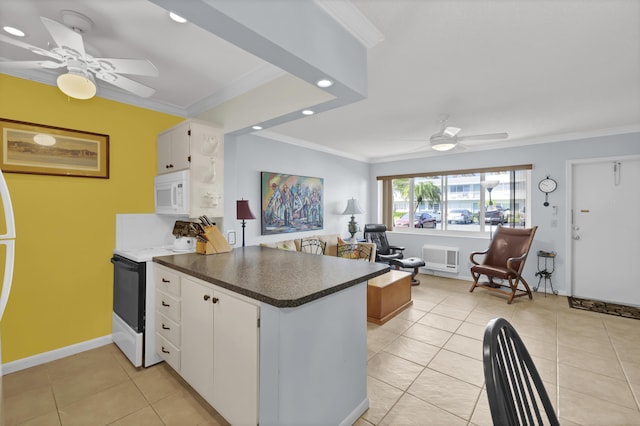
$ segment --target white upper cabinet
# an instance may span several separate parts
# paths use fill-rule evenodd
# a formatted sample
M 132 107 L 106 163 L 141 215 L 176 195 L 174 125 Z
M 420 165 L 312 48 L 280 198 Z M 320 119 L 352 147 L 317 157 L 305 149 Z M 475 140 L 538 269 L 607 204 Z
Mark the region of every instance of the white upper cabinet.
M 204 122 L 193 120 L 187 120 L 159 134 L 157 140 L 157 174 L 163 174 L 183 170 L 189 170 L 189 217 L 196 217 L 203 215 L 214 217 L 224 217 L 223 202 L 224 178 L 224 136 L 223 129 Z

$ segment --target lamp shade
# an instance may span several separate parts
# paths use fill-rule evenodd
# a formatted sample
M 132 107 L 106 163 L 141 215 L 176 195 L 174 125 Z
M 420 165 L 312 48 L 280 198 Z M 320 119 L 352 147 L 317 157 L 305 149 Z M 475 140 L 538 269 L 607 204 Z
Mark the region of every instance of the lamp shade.
M 363 214 L 364 212 L 359 205 L 357 200 L 354 198 L 352 198 L 347 201 L 347 206 L 342 214 L 344 215 L 348 215 Z
M 247 200 L 237 200 L 237 218 L 238 220 L 242 220 L 255 219 L 255 217 L 251 211 L 249 205 L 249 201 Z

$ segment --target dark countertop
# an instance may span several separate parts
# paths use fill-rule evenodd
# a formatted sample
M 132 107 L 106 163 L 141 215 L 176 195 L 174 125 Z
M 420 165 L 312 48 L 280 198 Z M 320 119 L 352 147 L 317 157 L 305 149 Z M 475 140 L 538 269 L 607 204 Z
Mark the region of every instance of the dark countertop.
M 237 248 L 228 253 L 209 255 L 193 253 L 154 257 L 153 261 L 159 264 L 262 302 L 281 308 L 296 307 L 347 288 L 380 275 L 390 270 L 388 265 L 328 256 L 314 255 L 257 246 Z

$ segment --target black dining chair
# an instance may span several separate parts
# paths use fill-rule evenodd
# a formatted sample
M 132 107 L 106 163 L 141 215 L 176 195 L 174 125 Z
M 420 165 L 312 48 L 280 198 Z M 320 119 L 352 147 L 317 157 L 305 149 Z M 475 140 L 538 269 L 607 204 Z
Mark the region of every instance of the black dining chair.
M 486 326 L 483 339 L 483 362 L 487 396 L 494 425 L 506 426 L 525 425 L 559 425 L 554 409 L 538 372 L 523 342 L 514 327 L 505 318 L 493 318 Z
M 364 239 L 368 242 L 376 244 L 376 262 L 387 263 L 394 259 L 402 259 L 403 255 L 404 247 L 390 245 L 387 239 L 386 233 L 387 227 L 383 224 L 365 224 L 364 233 Z

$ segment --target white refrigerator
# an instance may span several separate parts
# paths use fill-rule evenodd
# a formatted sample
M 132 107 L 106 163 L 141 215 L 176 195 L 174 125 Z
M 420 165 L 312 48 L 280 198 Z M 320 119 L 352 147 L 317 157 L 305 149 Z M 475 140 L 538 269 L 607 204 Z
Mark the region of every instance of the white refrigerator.
M 1 328 L 4 311 L 8 301 L 12 283 L 15 251 L 15 226 L 13 210 L 10 196 L 6 182 L 0 170 L 0 193 L 2 204 L 1 208 L 4 213 L 4 234 L 0 234 L 0 245 L 4 246 L 5 257 L 4 274 L 2 280 L 2 287 L 0 293 L 0 426 L 4 425 L 4 410 L 2 406 L 2 374 L 2 358 L 1 335 Z

